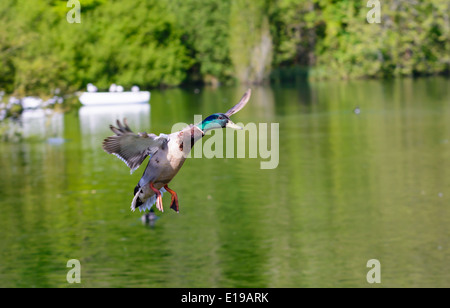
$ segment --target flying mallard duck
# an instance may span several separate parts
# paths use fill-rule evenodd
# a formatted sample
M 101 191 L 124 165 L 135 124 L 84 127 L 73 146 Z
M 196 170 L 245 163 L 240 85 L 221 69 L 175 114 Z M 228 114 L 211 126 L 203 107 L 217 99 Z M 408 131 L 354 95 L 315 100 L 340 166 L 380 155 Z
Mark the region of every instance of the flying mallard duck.
M 107 153 L 115 155 L 125 162 L 132 172 L 140 166 L 148 155 L 150 158 L 146 168 L 140 180 L 134 190 L 134 197 L 131 204 L 131 210 L 134 211 L 138 207 L 140 211 L 152 208 L 155 203 L 158 210 L 163 211 L 162 194 L 167 191 L 171 194 L 171 208 L 179 213 L 179 204 L 177 194 L 167 186 L 179 171 L 196 141 L 200 139 L 204 136 L 206 131 L 227 127 L 237 129 L 243 129 L 234 123 L 228 118 L 242 109 L 247 103 L 251 94 L 250 88 L 243 96 L 238 104 L 237 104 L 225 113 L 216 113 L 209 116 L 200 123 L 195 125 L 190 125 L 181 131 L 173 133 L 169 135 L 163 134 L 157 136 L 154 134 L 141 133 L 136 134 L 132 132 L 127 123 L 126 119 L 123 120 L 123 124 L 117 119 L 117 127 L 110 125 L 110 129 L 116 134 L 103 140 L 103 148 Z

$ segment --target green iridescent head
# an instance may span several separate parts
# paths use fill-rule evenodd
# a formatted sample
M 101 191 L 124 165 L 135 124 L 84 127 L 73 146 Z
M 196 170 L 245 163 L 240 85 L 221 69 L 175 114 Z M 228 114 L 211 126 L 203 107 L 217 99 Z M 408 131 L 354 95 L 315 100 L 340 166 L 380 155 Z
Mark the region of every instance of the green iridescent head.
M 242 129 L 242 128 L 231 121 L 228 116 L 222 113 L 216 113 L 209 116 L 205 119 L 199 124 L 197 125 L 202 131 L 206 131 L 214 129 L 218 129 L 227 127 L 235 129 Z

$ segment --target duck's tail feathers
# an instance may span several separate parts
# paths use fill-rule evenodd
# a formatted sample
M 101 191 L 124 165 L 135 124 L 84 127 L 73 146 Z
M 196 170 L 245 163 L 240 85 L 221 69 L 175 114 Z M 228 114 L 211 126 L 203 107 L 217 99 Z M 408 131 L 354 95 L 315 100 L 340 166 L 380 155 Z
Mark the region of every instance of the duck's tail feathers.
M 156 194 L 155 194 L 149 198 L 144 202 L 143 203 L 139 197 L 140 192 L 141 194 L 141 189 L 137 187 L 136 187 L 135 191 L 135 195 L 132 201 L 131 206 L 131 211 L 133 211 L 133 212 L 138 208 L 140 212 L 148 210 L 150 210 L 152 207 L 156 202 Z M 163 188 L 160 189 L 161 197 L 165 191 L 166 192 L 167 191 Z

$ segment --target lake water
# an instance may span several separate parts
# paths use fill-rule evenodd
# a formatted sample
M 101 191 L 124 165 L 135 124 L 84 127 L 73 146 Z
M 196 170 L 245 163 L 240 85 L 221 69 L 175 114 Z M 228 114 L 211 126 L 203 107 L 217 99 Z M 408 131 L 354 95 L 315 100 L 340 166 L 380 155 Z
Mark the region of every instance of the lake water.
M 152 226 L 142 223 L 141 213 L 129 211 L 133 190 L 147 162 L 132 175 L 122 161 L 102 150 L 101 141 L 111 134 L 107 125 L 125 116 L 134 131 L 169 133 L 174 123 L 194 123 L 194 114 L 208 115 L 217 112 L 224 112 L 237 102 L 246 89 L 242 87 L 210 89 L 177 89 L 152 91 L 150 105 L 137 105 L 124 108 L 83 108 L 63 114 L 44 116 L 38 112 L 29 113 L 22 128 L 25 139 L 21 142 L 0 144 L 0 287 L 450 287 L 450 83 L 449 79 L 431 78 L 414 80 L 331 82 L 253 88 L 253 94 L 248 106 L 231 118 L 237 123 L 279 123 L 279 137 L 268 139 L 269 145 L 279 143 L 279 163 L 275 169 L 261 169 L 262 158 L 189 158 L 169 187 L 177 191 L 180 201 L 180 213 L 169 210 L 170 194 L 163 197 L 166 210 Z M 69 284 L 66 279 L 69 259 L 78 259 L 81 265 L 81 284 Z M 366 277 L 368 271 L 367 262 L 374 258 L 380 262 L 381 284 L 368 284 Z

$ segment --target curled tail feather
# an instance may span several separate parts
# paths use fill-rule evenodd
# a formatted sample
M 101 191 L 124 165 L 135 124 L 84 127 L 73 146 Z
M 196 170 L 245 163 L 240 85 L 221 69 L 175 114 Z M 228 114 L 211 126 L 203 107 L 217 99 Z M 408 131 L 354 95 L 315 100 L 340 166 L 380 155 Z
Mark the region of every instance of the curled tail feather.
M 134 197 L 131 204 L 131 208 L 130 206 L 132 212 L 134 212 L 138 207 L 140 212 L 148 210 L 150 210 L 152 207 L 156 202 L 156 194 L 152 195 L 151 197 L 147 199 L 143 202 L 139 197 L 139 195 L 142 191 L 139 185 L 139 184 L 135 187 L 134 192 Z M 160 189 L 161 197 L 165 191 L 166 192 L 167 191 L 163 188 Z

